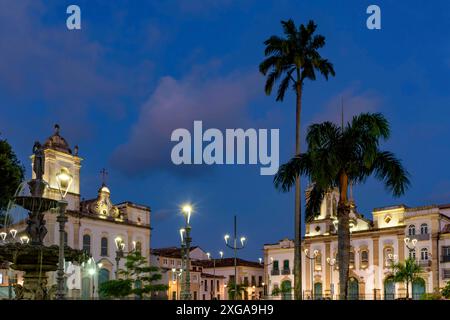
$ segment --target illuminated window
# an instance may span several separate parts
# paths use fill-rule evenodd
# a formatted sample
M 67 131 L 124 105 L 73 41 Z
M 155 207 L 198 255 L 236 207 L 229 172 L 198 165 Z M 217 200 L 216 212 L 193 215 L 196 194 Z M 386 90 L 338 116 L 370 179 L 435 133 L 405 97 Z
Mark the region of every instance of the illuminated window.
M 384 260 L 385 266 L 390 267 L 392 263 L 392 259 L 394 252 L 393 248 L 389 246 L 387 247 L 385 247 L 383 252 L 384 254 Z
M 350 251 L 349 260 L 350 268 L 353 268 L 355 263 L 355 255 L 354 251 Z
M 368 257 L 368 251 L 366 250 L 362 250 L 361 253 L 361 262 L 364 263 L 368 263 L 369 258 Z
M 319 251 L 315 258 L 314 262 L 315 270 L 318 271 L 322 270 L 322 257 L 320 252 Z

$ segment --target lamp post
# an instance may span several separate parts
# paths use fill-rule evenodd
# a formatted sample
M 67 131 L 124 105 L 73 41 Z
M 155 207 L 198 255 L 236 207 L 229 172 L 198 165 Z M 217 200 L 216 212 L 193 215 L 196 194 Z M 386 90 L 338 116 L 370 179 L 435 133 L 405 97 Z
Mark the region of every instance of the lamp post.
M 311 299 L 314 300 L 314 286 L 313 279 L 314 265 L 313 260 L 315 260 L 318 254 L 318 250 L 314 250 L 312 256 L 309 256 L 308 254 L 309 250 L 307 249 L 304 250 L 305 257 L 309 259 L 310 260 L 311 272 Z
M 190 223 L 190 219 L 192 211 L 192 205 L 184 205 L 182 208 L 182 212 L 185 219 L 185 224 L 184 231 L 180 231 L 181 238 L 182 242 L 182 251 L 184 250 L 184 254 L 182 253 L 184 257 L 185 261 L 185 271 L 184 288 L 182 291 L 182 299 L 187 300 L 191 300 L 190 279 L 190 245 L 192 240 L 190 236 L 191 228 Z
M 331 299 L 333 300 L 334 295 L 334 291 L 333 274 L 333 268 L 336 263 L 336 259 L 328 257 L 326 260 L 327 262 L 330 266 L 330 289 Z
M 413 251 L 415 254 L 415 248 L 417 243 L 417 239 L 412 239 L 412 241 L 409 237 L 405 237 L 407 238 L 404 238 L 404 242 L 406 246 L 409 251 L 409 256 L 411 259 L 411 255 Z M 416 258 L 414 253 L 414 259 Z
M 5 244 L 9 242 L 16 242 L 17 229 L 10 229 L 9 232 L 5 232 L 6 230 L 6 225 L 5 223 L 5 231 L 4 231 L 0 232 L 0 237 L 2 245 L 3 244 Z M 13 285 L 13 273 L 10 267 L 11 262 L 8 265 L 8 297 L 10 301 L 12 299 Z M 8 233 L 11 239 L 9 241 L 8 238 Z
M 61 300 L 65 299 L 65 281 L 64 262 L 65 232 L 65 223 L 67 222 L 66 211 L 68 203 L 65 198 L 73 180 L 72 176 L 66 168 L 62 168 L 58 174 L 56 175 L 56 179 L 61 198 L 58 202 L 59 213 L 56 220 L 59 224 L 59 251 L 57 275 L 57 286 L 56 299 Z
M 176 299 L 174 300 L 178 300 L 179 288 L 179 281 L 181 281 L 183 270 L 181 267 L 178 272 L 176 269 L 177 268 L 172 268 L 173 279 L 174 283 L 176 280 Z
M 212 300 L 215 300 L 216 297 L 215 292 L 215 285 L 216 277 L 215 279 L 216 271 L 216 260 L 215 258 L 211 259 L 211 255 L 208 251 L 206 254 L 208 258 L 208 260 L 212 260 L 213 262 L 213 277 L 212 290 L 211 297 L 212 295 Z M 223 251 L 219 251 L 220 258 L 222 259 L 223 255 Z
M 273 264 L 274 262 L 274 261 L 273 257 L 271 257 L 269 258 L 271 262 L 266 264 L 263 263 L 263 259 L 261 258 L 259 258 L 259 262 L 262 266 L 263 264 L 264 269 L 269 266 Z M 267 294 L 267 290 L 265 286 L 265 282 L 264 281 L 261 285 L 263 286 L 263 293 L 265 297 Z M 267 276 L 269 276 L 269 270 L 267 270 Z M 264 275 L 264 278 L 266 278 L 266 272 Z
M 244 248 L 246 239 L 245 237 L 241 237 L 240 240 L 241 244 L 242 245 L 238 246 L 237 239 L 237 218 L 235 214 L 234 219 L 234 232 L 233 245 L 229 245 L 228 241 L 230 237 L 227 233 L 224 237 L 225 243 L 227 247 L 234 250 L 234 294 L 236 300 L 237 292 L 237 250 L 240 250 Z
M 117 281 L 119 274 L 119 266 L 121 258 L 125 257 L 124 256 L 125 243 L 121 237 L 117 237 L 115 238 L 116 252 L 116 256 L 115 258 L 116 264 L 115 277 Z

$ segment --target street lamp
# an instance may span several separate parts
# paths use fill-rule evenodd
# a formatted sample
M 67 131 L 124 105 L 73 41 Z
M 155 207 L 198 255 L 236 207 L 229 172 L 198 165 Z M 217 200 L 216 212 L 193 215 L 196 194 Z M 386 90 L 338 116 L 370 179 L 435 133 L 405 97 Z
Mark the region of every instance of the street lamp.
M 227 247 L 234 250 L 234 294 L 236 300 L 237 292 L 237 250 L 240 250 L 244 248 L 246 239 L 245 237 L 241 237 L 240 240 L 241 244 L 242 245 L 238 246 L 237 241 L 237 218 L 235 214 L 234 219 L 234 231 L 233 246 L 228 243 L 230 237 L 227 233 L 224 237 L 225 243 Z
M 263 265 L 264 269 L 269 266 L 273 264 L 274 262 L 274 261 L 273 257 L 270 257 L 270 263 L 264 264 L 262 258 L 258 258 L 261 265 Z M 263 289 L 263 293 L 265 297 L 267 294 L 267 288 L 265 286 L 265 282 L 262 283 Z M 267 276 L 269 276 L 269 270 L 267 270 Z M 264 271 L 264 277 L 266 280 L 266 274 Z
M 336 263 L 336 259 L 328 257 L 326 260 L 327 262 L 330 266 L 330 287 L 331 299 L 333 300 L 334 295 L 334 291 L 333 274 L 333 268 Z
M 414 252 L 414 259 L 416 258 L 415 255 L 415 248 L 417 243 L 417 239 L 412 239 L 412 241 L 409 237 L 405 237 L 407 238 L 404 238 L 404 242 L 406 246 L 409 251 L 409 257 L 411 258 L 412 253 Z
M 314 265 L 313 260 L 315 260 L 318 254 L 318 250 L 314 250 L 312 256 L 308 255 L 309 250 L 307 249 L 304 250 L 305 257 L 309 259 L 310 260 L 311 272 L 311 299 L 314 300 L 314 286 L 313 279 Z
M 212 290 L 211 297 L 212 295 L 212 300 L 214 300 L 216 299 L 215 290 L 215 286 L 216 276 L 215 278 L 216 272 L 216 260 L 215 258 L 211 259 L 211 255 L 208 251 L 206 254 L 208 258 L 208 260 L 212 260 L 213 262 L 213 279 Z M 223 251 L 219 251 L 220 258 L 222 259 L 223 255 Z
M 66 210 L 68 203 L 65 198 L 73 180 L 72 176 L 66 168 L 62 168 L 59 173 L 56 174 L 56 179 L 61 198 L 58 202 L 59 213 L 57 217 L 57 221 L 59 224 L 59 251 L 57 277 L 57 288 L 56 299 L 61 300 L 65 298 L 65 293 L 64 282 L 65 280 L 64 263 L 65 231 L 65 224 L 67 221 Z
M 182 207 L 182 212 L 185 219 L 185 227 L 182 229 L 180 231 L 182 250 L 184 252 L 185 266 L 184 265 L 185 271 L 184 287 L 182 291 L 182 299 L 187 300 L 191 300 L 190 279 L 190 245 L 192 240 L 190 236 L 191 229 L 190 222 L 190 218 L 193 210 L 191 205 L 187 204 Z M 182 257 L 183 253 L 182 251 Z
M 11 239 L 8 239 L 8 233 L 4 231 L 0 233 L 0 239 L 2 240 L 2 244 L 5 244 L 9 242 L 11 243 L 15 243 L 16 241 L 17 230 L 15 229 L 10 229 L 9 234 L 9 235 Z M 13 279 L 13 272 L 10 266 L 11 264 L 10 262 L 8 265 L 8 297 L 10 301 L 12 299 L 13 289 L 13 285 L 15 282 Z M 6 229 L 6 223 L 5 225 L 5 231 Z M 23 241 L 21 241 L 22 243 L 23 245 Z
M 176 284 L 177 286 L 176 289 L 176 300 L 178 299 L 179 289 L 179 282 L 181 281 L 183 270 L 181 267 L 178 272 L 176 269 L 177 268 L 172 268 L 173 280 L 172 280 L 174 284 L 176 280 Z
M 118 280 L 120 259 L 124 257 L 125 241 L 124 243 L 123 239 L 119 236 L 115 238 L 116 252 L 116 258 L 115 256 L 116 265 L 115 276 Z

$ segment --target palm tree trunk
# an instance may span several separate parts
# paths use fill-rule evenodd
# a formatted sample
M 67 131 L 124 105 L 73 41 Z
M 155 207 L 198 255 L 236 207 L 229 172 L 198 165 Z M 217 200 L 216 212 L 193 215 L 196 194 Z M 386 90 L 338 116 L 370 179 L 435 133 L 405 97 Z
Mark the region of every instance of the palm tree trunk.
M 350 208 L 347 200 L 348 178 L 344 171 L 340 176 L 340 198 L 338 206 L 338 255 L 340 300 L 346 300 L 348 297 L 348 287 L 349 269 L 350 247 L 350 241 L 349 218 Z
M 296 180 L 295 187 L 295 238 L 294 265 L 294 297 L 297 301 L 302 299 L 302 281 L 301 274 L 302 270 L 301 251 L 301 227 L 302 223 L 301 216 L 301 191 L 300 176 L 298 176 Z M 302 86 L 298 79 L 296 86 L 296 155 L 300 154 L 301 150 L 300 145 L 301 121 L 301 106 Z
M 406 299 L 409 299 L 409 281 L 406 281 Z

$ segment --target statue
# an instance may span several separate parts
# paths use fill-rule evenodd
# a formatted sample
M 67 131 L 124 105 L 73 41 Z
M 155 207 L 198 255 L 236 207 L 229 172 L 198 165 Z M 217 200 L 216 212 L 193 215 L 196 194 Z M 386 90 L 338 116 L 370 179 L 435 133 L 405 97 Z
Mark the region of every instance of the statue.
M 45 157 L 44 150 L 40 142 L 36 141 L 33 147 L 34 160 L 33 165 L 33 170 L 36 175 L 36 180 L 42 180 L 44 173 L 44 169 Z

